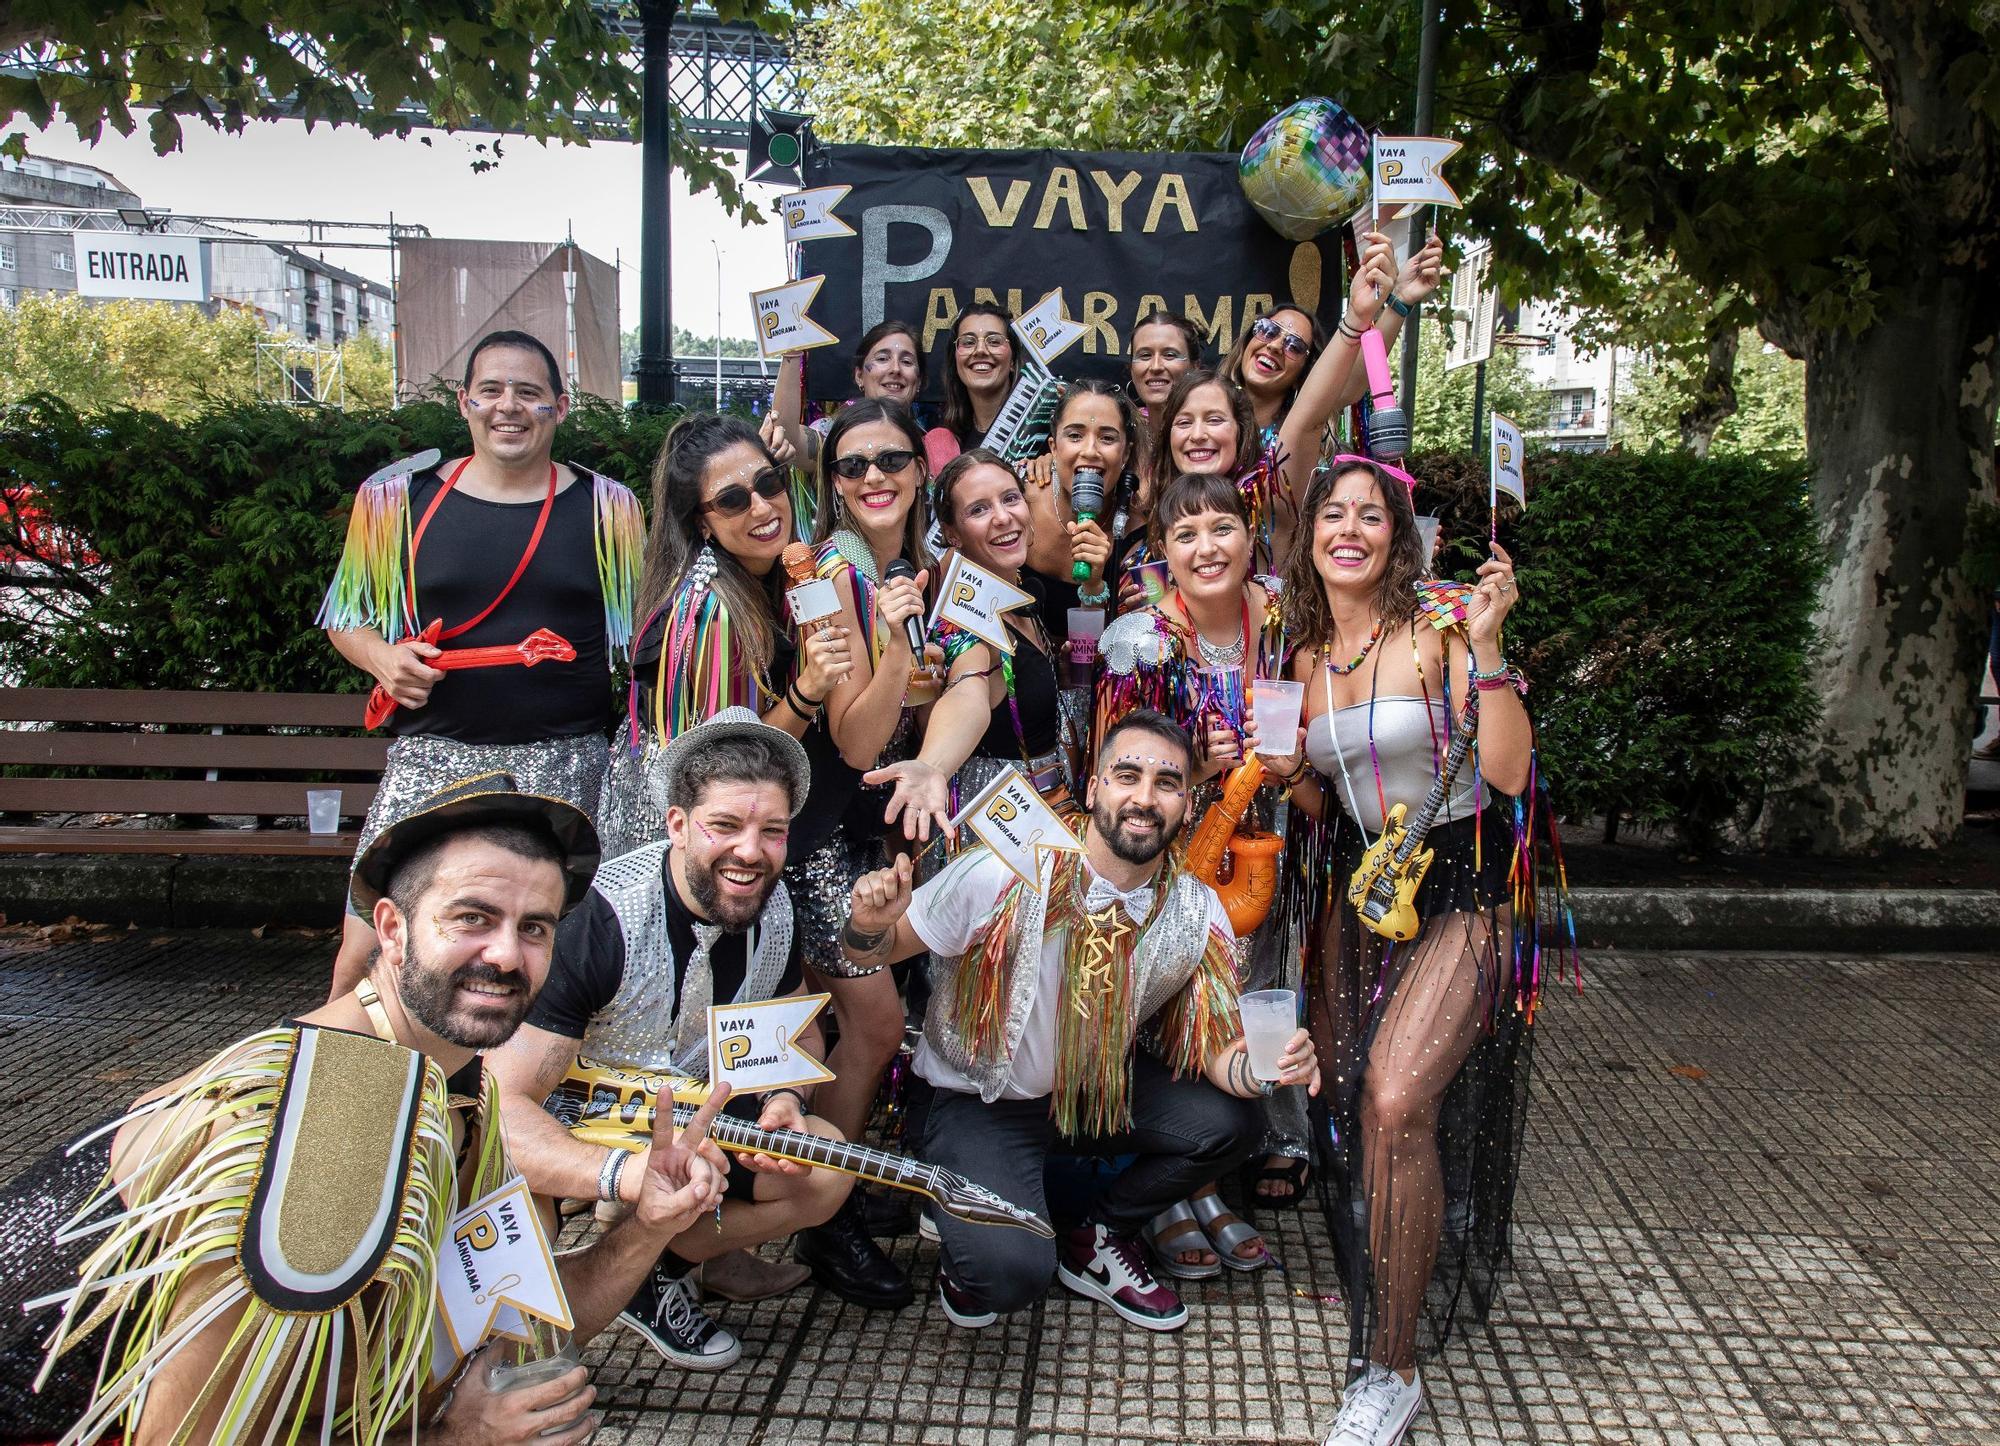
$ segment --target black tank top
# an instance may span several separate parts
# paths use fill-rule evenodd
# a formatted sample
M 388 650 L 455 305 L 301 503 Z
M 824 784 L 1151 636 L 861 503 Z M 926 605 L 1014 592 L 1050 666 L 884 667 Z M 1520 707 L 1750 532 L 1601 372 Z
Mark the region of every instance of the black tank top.
M 1016 641 L 1013 663 L 1015 682 L 1014 710 L 1002 701 L 975 751 L 981 756 L 1019 762 L 1024 752 L 1030 759 L 1055 751 L 1060 739 L 1057 677 L 1052 659 L 1017 630 L 1012 630 Z M 1013 714 L 1018 709 L 1021 730 L 1017 737 Z

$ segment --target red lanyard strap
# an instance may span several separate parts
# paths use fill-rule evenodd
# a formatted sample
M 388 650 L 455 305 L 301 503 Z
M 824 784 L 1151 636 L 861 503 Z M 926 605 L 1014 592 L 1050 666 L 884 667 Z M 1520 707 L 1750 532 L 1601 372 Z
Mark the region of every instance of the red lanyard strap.
M 447 640 L 469 631 L 487 618 L 511 592 L 526 571 L 543 537 L 557 491 L 558 473 L 555 464 L 551 463 L 547 493 L 533 531 L 509 579 L 488 606 L 466 622 L 444 630 L 439 634 L 438 641 Z M 427 507 L 412 537 L 409 567 L 406 580 L 410 617 L 413 623 L 419 619 L 415 595 L 416 556 L 430 523 L 444 500 L 472 459 L 468 457 L 453 468 Z

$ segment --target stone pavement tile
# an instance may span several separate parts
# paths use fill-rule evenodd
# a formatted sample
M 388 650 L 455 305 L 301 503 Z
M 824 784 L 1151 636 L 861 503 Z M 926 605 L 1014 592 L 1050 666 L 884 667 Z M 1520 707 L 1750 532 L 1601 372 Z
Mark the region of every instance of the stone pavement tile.
M 1804 1352 L 1816 1349 L 1819 1342 L 1866 1343 L 1934 1342 L 1931 1324 L 1894 1295 L 1875 1264 L 1847 1239 L 1777 1234 L 1679 1236 L 1672 1266 L 1710 1325 L 1721 1334 L 1769 1338 L 1786 1350 Z
M 1496 1361 L 1496 1373 L 1506 1379 L 1527 1425 L 1519 1439 L 1541 1442 L 1722 1442 L 1777 1446 L 1783 1440 L 1724 1351 L 1704 1332 L 1526 1327 L 1497 1319 L 1485 1333 Z
M 1724 1336 L 1724 1344 L 1743 1361 L 1743 1373 L 1757 1399 L 1789 1441 L 1816 1446 L 1856 1446 L 1860 1443 L 1949 1442 L 1981 1439 L 1975 1433 L 1994 1428 L 1992 1381 L 1940 1374 L 1936 1365 L 1949 1356 L 1933 1344 L 1910 1342 L 1857 1344 L 1825 1341 L 1809 1353 L 1794 1349 L 1772 1353 L 1767 1342 L 1738 1336 Z
M 1603 1150 L 1599 1166 L 1621 1198 L 1631 1202 L 1633 1220 L 1641 1226 L 1670 1232 L 1721 1229 L 1739 1231 L 1770 1230 L 1811 1231 L 1824 1222 L 1823 1206 L 1805 1197 L 1785 1171 L 1791 1158 L 1755 1151 L 1704 1149 Z
M 1694 1306 L 1674 1278 L 1651 1232 L 1632 1227 L 1607 1226 L 1577 1221 L 1552 1222 L 1516 1220 L 1514 1240 L 1516 1279 L 1508 1281 L 1503 1294 L 1506 1318 L 1526 1328 L 1697 1330 L 1702 1324 Z
M 1782 1157 L 1774 1168 L 1791 1193 L 1783 1208 L 1762 1226 L 1817 1234 L 1836 1221 L 1841 1234 L 1885 1245 L 1939 1238 L 1986 1241 L 1990 1251 L 2000 1239 L 2000 1205 L 1980 1180 L 1981 1162 L 1940 1158 L 1873 1156 L 1817 1156 L 1801 1154 Z M 2000 1175 L 2000 1163 L 1990 1168 Z M 1746 1229 L 1760 1228 L 1754 1220 Z
M 1940 1092 L 1954 1083 L 1963 1089 L 1970 1082 L 1991 1078 L 1991 1065 L 1970 1076 L 1941 1077 L 1934 1072 L 1928 1090 L 1890 1093 L 1873 1091 L 1869 1092 L 1920 1145 L 1922 1158 L 1969 1159 L 2000 1165 L 2000 1111 L 1994 1108 L 1990 1088 L 1955 1095 Z

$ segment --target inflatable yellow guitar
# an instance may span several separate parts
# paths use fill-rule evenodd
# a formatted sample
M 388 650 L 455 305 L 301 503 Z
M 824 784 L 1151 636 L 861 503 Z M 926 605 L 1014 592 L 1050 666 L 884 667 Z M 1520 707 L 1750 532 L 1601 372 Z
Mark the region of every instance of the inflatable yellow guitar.
M 1407 806 L 1399 802 L 1391 807 L 1379 839 L 1367 849 L 1351 878 L 1347 898 L 1357 909 L 1362 926 L 1399 943 L 1415 937 L 1421 926 L 1414 900 L 1433 858 L 1433 850 L 1421 846 L 1449 794 L 1453 778 L 1470 750 L 1475 735 L 1476 709 L 1469 708 L 1463 723 L 1454 737 L 1443 765 L 1413 820 L 1406 823 Z
M 763 1129 L 723 1112 L 710 1125 L 709 1136 L 721 1149 L 786 1159 L 923 1195 L 951 1216 L 969 1223 L 1018 1227 L 1045 1238 L 1053 1238 L 1053 1229 L 1045 1220 L 952 1171 L 902 1155 L 799 1132 Z M 603 1147 L 643 1149 L 651 1142 L 656 1103 L 663 1092 L 673 1100 L 675 1124 L 685 1126 L 710 1093 L 707 1083 L 663 1072 L 624 1069 L 580 1056 L 546 1102 L 546 1108 L 578 1138 Z

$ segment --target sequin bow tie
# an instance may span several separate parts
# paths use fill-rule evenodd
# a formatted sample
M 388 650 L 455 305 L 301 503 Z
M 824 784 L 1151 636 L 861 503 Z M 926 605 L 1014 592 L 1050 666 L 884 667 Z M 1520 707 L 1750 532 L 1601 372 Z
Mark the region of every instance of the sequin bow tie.
M 1087 914 L 1098 914 L 1115 905 L 1121 906 L 1129 919 L 1136 924 L 1143 924 L 1152 912 L 1155 891 L 1151 885 L 1142 885 L 1128 892 L 1121 892 L 1103 878 L 1093 878 L 1086 893 L 1084 908 Z

